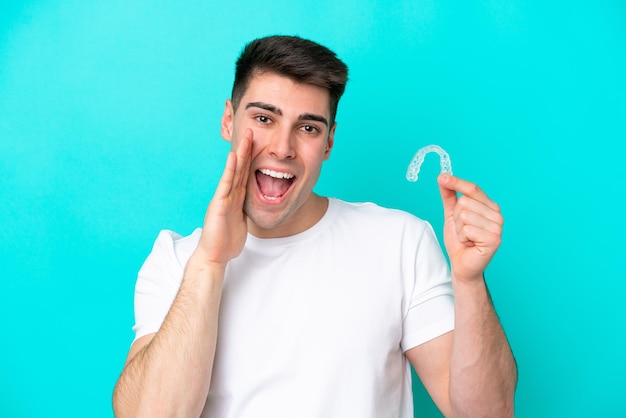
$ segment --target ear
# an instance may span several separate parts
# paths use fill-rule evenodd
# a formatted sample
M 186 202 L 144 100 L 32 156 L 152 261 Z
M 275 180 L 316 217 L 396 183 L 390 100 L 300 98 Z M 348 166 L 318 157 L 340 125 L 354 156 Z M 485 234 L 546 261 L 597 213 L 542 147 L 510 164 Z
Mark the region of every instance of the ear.
M 233 133 L 234 112 L 232 103 L 230 99 L 227 99 L 226 101 L 221 123 L 221 135 L 226 141 L 231 142 Z
M 334 136 L 337 124 L 336 122 L 335 122 L 329 132 L 328 139 L 327 137 L 326 147 L 324 155 L 324 160 L 326 160 L 330 157 L 330 153 L 334 145 Z

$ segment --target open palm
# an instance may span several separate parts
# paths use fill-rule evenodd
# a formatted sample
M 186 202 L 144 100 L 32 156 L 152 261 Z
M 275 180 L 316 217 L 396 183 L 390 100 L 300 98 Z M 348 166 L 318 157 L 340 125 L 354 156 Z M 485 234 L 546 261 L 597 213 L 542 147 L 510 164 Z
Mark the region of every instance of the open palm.
M 206 262 L 225 264 L 233 258 L 237 257 L 241 252 L 245 243 L 247 232 L 246 218 L 243 208 L 251 161 L 252 130 L 247 130 L 236 151 L 229 152 L 224 171 L 206 213 L 202 234 L 198 248 L 202 250 Z

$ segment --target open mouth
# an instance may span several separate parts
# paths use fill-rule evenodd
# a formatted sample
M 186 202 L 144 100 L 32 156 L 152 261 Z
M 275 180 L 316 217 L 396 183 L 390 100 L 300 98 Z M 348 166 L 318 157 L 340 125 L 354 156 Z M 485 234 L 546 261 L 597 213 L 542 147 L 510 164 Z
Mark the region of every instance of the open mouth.
M 268 169 L 258 169 L 255 173 L 257 183 L 259 190 L 264 198 L 270 201 L 274 201 L 280 199 L 288 191 L 295 179 L 293 174 L 285 172 L 280 172 Z

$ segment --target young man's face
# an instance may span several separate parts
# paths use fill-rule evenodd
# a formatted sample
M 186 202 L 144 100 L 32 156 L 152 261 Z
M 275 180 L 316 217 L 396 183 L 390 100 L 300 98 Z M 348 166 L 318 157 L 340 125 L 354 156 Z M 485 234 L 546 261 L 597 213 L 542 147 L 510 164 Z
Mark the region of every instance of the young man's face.
M 232 142 L 232 149 L 236 150 L 245 129 L 250 128 L 253 132 L 252 161 L 244 209 L 249 219 L 249 231 L 255 235 L 262 237 L 273 237 L 293 235 L 308 228 L 320 219 L 326 209 L 326 201 L 311 192 L 318 179 L 323 161 L 329 157 L 333 144 L 335 125 L 330 126 L 330 96 L 326 89 L 306 84 L 297 83 L 288 78 L 272 73 L 263 73 L 252 78 L 235 113 L 231 102 L 227 101 L 222 121 L 222 134 L 225 139 Z

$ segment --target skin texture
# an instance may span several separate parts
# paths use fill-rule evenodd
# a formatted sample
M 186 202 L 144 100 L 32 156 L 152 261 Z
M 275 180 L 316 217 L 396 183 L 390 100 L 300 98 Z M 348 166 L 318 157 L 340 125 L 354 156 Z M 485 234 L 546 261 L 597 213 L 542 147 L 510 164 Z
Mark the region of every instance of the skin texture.
M 323 162 L 328 159 L 334 142 L 335 125 L 328 126 L 330 116 L 328 90 L 309 85 L 297 83 L 272 73 L 264 73 L 253 78 L 236 112 L 231 102 L 227 100 L 222 121 L 222 136 L 232 143 L 233 150 L 238 148 L 241 130 L 249 129 L 253 131 L 252 163 L 244 209 L 249 218 L 248 226 L 251 233 L 262 238 L 289 236 L 304 231 L 320 220 L 327 208 L 327 199 L 313 194 L 312 190 L 318 179 Z M 263 198 L 257 186 L 254 172 L 263 168 L 295 175 L 295 179 L 288 193 L 277 201 L 269 201 Z
M 237 109 L 227 100 L 222 120 L 221 134 L 232 145 L 221 180 L 208 207 L 199 244 L 187 264 L 180 289 L 159 332 L 139 338 L 131 347 L 126 364 L 114 391 L 114 409 L 117 417 L 199 416 L 208 393 L 218 332 L 218 314 L 225 269 L 228 263 L 242 251 L 248 231 L 261 238 L 289 236 L 304 231 L 321 219 L 327 208 L 328 200 L 312 192 L 323 163 L 331 155 L 336 125 L 327 126 L 330 119 L 328 91 L 317 87 L 299 83 L 272 73 L 263 73 L 253 78 Z M 498 206 L 476 185 L 453 176 L 441 175 L 438 180 L 444 206 L 444 243 L 450 257 L 455 295 L 455 330 L 409 350 L 406 354 L 441 411 L 448 417 L 507 417 L 513 415 L 513 399 L 517 377 L 515 362 L 485 285 L 484 271 L 500 244 L 503 220 Z M 261 169 L 294 176 L 289 190 L 281 196 L 267 199 L 259 189 L 257 178 Z
M 444 210 L 444 243 L 450 259 L 455 299 L 455 330 L 410 350 L 406 354 L 435 402 L 446 417 L 511 417 L 514 413 L 513 406 L 515 388 L 517 380 L 517 369 L 511 350 L 496 314 L 484 280 L 484 271 L 500 245 L 503 221 L 499 206 L 490 199 L 477 185 L 447 174 L 441 174 L 438 179 Z

